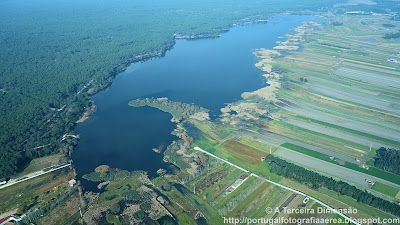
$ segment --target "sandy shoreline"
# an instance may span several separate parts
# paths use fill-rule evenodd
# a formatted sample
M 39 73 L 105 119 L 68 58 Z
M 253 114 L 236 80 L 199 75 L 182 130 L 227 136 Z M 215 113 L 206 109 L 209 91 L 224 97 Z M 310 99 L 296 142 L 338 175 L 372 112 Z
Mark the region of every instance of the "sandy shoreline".
M 310 35 L 317 29 L 319 29 L 323 26 L 311 20 L 304 23 L 294 29 L 295 33 L 293 34 L 286 34 L 287 41 L 276 41 L 278 45 L 270 49 L 261 48 L 256 50 L 253 54 L 256 56 L 258 61 L 255 65 L 257 68 L 264 72 L 263 76 L 264 76 L 268 86 L 259 89 L 252 92 L 245 92 L 240 95 L 244 101 L 229 104 L 221 109 L 222 115 L 222 121 L 231 123 L 232 124 L 236 123 L 235 118 L 239 117 L 240 118 L 257 120 L 259 115 L 264 115 L 268 114 L 268 109 L 259 109 L 258 103 L 251 100 L 259 98 L 270 103 L 276 103 L 280 101 L 276 97 L 276 92 L 281 88 L 281 84 L 280 80 L 281 76 L 278 72 L 273 72 L 274 58 L 282 56 L 282 55 L 291 51 L 295 51 L 299 49 L 301 44 L 305 41 L 305 37 Z M 233 110 L 236 113 L 232 113 Z

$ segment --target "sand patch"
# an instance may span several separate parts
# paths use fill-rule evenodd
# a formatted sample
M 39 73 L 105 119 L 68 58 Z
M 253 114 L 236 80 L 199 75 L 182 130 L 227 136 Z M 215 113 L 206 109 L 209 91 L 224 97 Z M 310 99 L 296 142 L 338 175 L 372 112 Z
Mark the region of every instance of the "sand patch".
M 287 39 L 286 41 L 280 42 L 278 46 L 277 46 L 272 49 L 279 50 L 294 51 L 299 49 L 299 47 L 300 43 L 305 41 L 305 36 L 307 36 L 311 34 L 317 29 L 321 29 L 321 25 L 313 21 L 307 21 L 309 22 L 304 22 L 303 24 L 293 30 L 297 33 L 293 34 L 287 34 L 285 35 Z
M 265 73 L 263 76 L 265 77 L 269 86 L 261 88 L 255 91 L 242 93 L 241 97 L 248 101 L 234 104 L 230 104 L 221 109 L 222 117 L 221 121 L 231 123 L 231 125 L 237 123 L 238 119 L 259 119 L 259 114 L 263 115 L 268 114 L 268 110 L 264 109 L 265 107 L 259 107 L 260 102 L 252 102 L 252 97 L 258 97 L 266 101 L 266 104 L 280 102 L 276 97 L 276 91 L 281 87 L 280 78 L 280 74 L 272 72 L 274 62 L 274 58 L 281 56 L 281 53 L 277 50 L 294 51 L 299 49 L 299 45 L 305 41 L 307 36 L 311 35 L 316 30 L 322 29 L 321 25 L 313 21 L 308 21 L 293 30 L 297 33 L 285 35 L 286 40 L 278 41 L 275 43 L 280 44 L 272 49 L 259 48 L 253 53 L 259 61 L 254 65 Z M 231 113 L 231 111 L 235 111 L 236 115 Z
M 270 73 L 272 70 L 273 57 L 282 55 L 278 52 L 278 51 L 261 48 L 254 52 L 253 54 L 259 58 L 259 61 L 254 65 L 258 68 L 265 72 Z
M 274 49 L 283 50 L 293 51 L 298 49 L 300 47 L 293 45 L 281 45 L 274 47 Z
M 188 118 L 193 119 L 200 121 L 210 120 L 209 113 L 207 112 L 198 112 L 196 113 Z
M 84 112 L 84 113 L 81 118 L 77 121 L 75 122 L 77 123 L 81 123 L 87 120 L 90 116 L 91 115 L 96 111 L 96 107 L 93 103 L 92 101 L 92 106 Z
M 253 96 L 257 96 L 264 99 L 268 101 L 277 102 L 275 91 L 281 87 L 281 85 L 279 81 L 280 75 L 276 73 L 272 72 L 272 73 L 263 75 L 266 77 L 268 77 L 268 84 L 271 85 L 257 90 L 253 92 L 245 92 L 241 94 L 242 98 L 247 99 Z
M 258 116 L 254 116 L 254 114 L 259 114 L 264 115 L 262 114 L 266 114 L 269 112 L 267 110 L 263 110 L 258 108 L 257 103 L 245 102 L 244 102 L 237 104 L 233 105 L 229 104 L 224 108 L 220 110 L 223 111 L 221 110 L 232 112 L 230 111 L 235 111 L 237 115 L 232 115 L 227 112 L 223 113 L 222 116 L 225 117 L 223 121 L 227 122 L 230 120 L 228 119 L 234 120 L 236 116 L 241 118 L 248 119 L 252 119 L 256 120 L 259 119 Z

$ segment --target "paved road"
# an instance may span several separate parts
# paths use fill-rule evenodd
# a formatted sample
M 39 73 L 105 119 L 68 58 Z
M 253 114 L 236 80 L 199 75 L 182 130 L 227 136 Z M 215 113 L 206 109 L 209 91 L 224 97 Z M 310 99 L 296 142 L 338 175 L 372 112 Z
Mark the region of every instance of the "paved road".
M 306 194 L 299 191 L 283 185 L 272 181 L 251 172 L 250 176 L 253 176 L 258 178 L 275 185 L 282 188 L 293 192 L 308 198 L 316 202 L 329 209 L 351 222 L 357 225 L 362 225 L 355 221 L 351 218 L 342 213 L 337 211 L 333 208 L 319 200 Z M 250 172 L 230 162 L 212 154 L 198 147 L 194 147 L 195 150 L 202 152 L 208 155 L 235 167 L 245 172 Z
M 280 147 L 280 149 L 275 152 L 275 155 L 285 159 L 305 166 L 311 168 L 316 171 L 320 171 L 321 172 L 347 181 L 353 183 L 360 185 L 367 188 L 370 188 L 369 184 L 364 180 L 366 179 L 370 181 L 383 183 L 390 186 L 400 189 L 400 185 L 370 175 L 360 172 L 338 165 L 331 163 L 309 156 L 286 148 Z
M 71 165 L 70 163 L 65 165 L 64 165 L 60 167 L 55 168 L 47 171 L 44 171 L 42 170 L 31 173 L 24 176 L 22 176 L 26 178 L 19 180 L 20 178 L 13 179 L 9 180 L 6 184 L 0 186 L 0 189 L 4 189 L 5 188 L 21 182 L 37 177 L 42 175 L 48 173 L 64 168 Z

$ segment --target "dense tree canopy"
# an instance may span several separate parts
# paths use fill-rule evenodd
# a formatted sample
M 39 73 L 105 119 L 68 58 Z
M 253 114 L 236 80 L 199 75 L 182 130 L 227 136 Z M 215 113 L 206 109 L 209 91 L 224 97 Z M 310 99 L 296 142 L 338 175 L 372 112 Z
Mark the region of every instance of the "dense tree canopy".
M 392 148 L 386 148 L 382 147 L 376 151 L 376 157 L 375 155 L 374 165 L 378 168 L 395 174 L 400 175 L 400 151 Z

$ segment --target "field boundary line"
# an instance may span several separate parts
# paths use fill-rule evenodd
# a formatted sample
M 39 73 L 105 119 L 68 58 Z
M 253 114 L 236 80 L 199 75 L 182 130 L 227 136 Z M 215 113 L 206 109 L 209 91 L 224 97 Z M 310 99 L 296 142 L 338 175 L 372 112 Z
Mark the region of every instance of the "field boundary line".
M 290 191 L 296 193 L 312 200 L 331 210 L 337 214 L 343 217 L 349 221 L 357 225 L 361 225 L 351 218 L 333 208 L 319 200 L 302 192 L 299 191 L 283 185 L 267 179 L 256 174 L 252 173 L 251 172 L 250 176 L 253 176 L 263 180 L 277 186 Z M 247 172 L 245 171 L 250 172 L 249 171 L 245 169 L 219 157 L 202 149 L 198 147 L 194 147 L 195 150 L 202 152 L 215 158 L 219 160 L 229 164 L 241 170 Z

